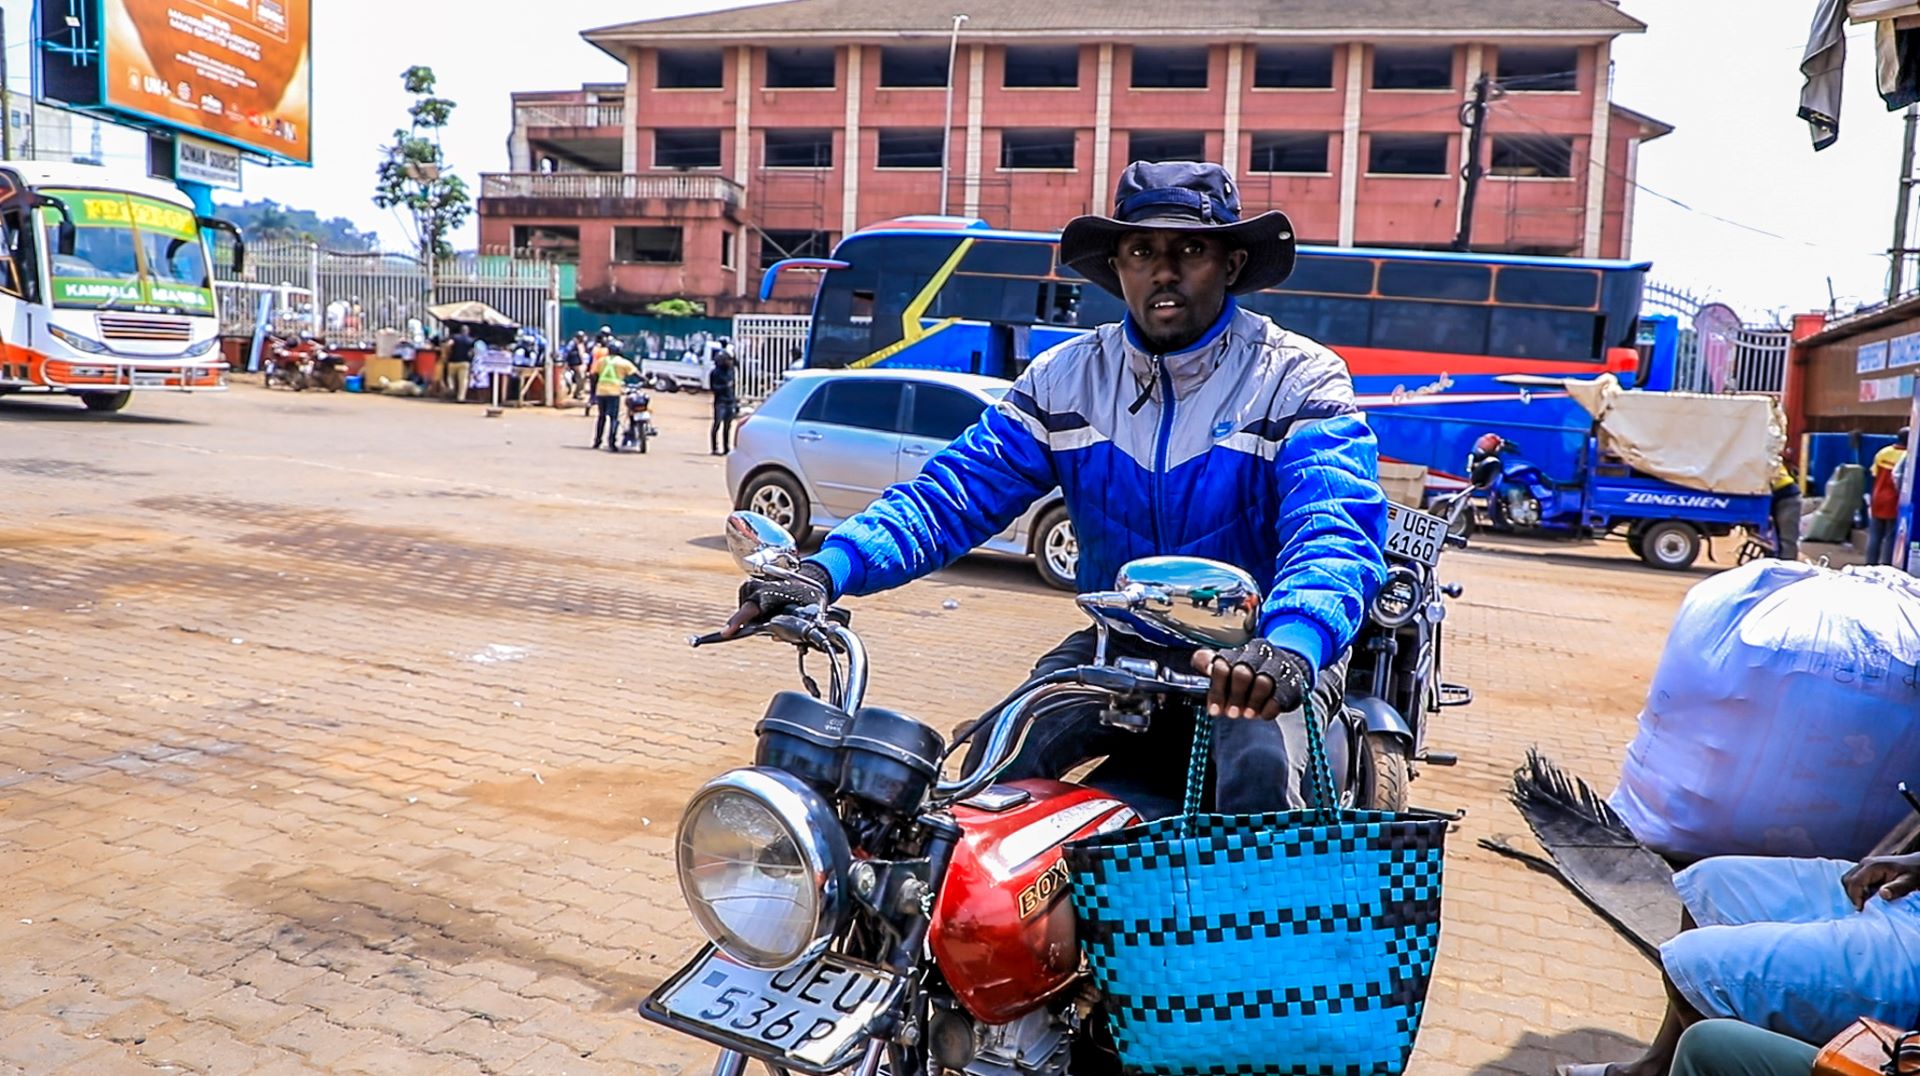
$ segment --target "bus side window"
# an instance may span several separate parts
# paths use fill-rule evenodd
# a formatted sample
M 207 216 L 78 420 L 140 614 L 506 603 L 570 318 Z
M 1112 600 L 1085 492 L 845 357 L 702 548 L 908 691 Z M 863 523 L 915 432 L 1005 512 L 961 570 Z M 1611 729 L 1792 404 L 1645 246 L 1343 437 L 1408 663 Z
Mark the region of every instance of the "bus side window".
M 0 215 L 0 289 L 17 297 L 37 302 L 38 292 L 31 240 L 30 217 L 18 210 L 10 210 Z

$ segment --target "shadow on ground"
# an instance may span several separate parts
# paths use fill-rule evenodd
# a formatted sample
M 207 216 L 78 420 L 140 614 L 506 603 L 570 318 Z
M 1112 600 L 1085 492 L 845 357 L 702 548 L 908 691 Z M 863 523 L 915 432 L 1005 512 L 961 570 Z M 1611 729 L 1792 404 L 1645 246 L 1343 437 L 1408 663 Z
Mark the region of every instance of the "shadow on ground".
M 1474 1069 L 1473 1076 L 1553 1076 L 1557 1065 L 1571 1063 L 1625 1061 L 1640 1056 L 1646 1044 L 1609 1030 L 1588 1028 L 1564 1032 L 1551 1036 L 1531 1031 L 1524 1034 L 1505 1056 Z
M 56 397 L 44 397 L 37 399 L 0 399 L 0 421 L 23 421 L 155 425 L 203 425 L 195 420 L 145 414 L 132 410 L 113 413 L 99 413 L 88 410 L 76 400 Z M 136 399 L 128 407 L 137 408 L 140 401 Z

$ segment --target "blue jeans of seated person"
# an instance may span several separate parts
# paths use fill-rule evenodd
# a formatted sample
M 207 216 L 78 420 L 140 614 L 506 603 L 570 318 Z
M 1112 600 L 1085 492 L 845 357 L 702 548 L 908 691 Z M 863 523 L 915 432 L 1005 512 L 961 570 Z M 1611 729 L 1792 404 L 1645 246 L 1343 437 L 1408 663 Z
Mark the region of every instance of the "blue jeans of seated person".
M 1685 1032 L 1680 1040 L 1671 1071 L 1672 1076 L 1810 1076 L 1818 1048 L 1795 1039 L 1732 1020 L 1708 1020 L 1696 1024 Z

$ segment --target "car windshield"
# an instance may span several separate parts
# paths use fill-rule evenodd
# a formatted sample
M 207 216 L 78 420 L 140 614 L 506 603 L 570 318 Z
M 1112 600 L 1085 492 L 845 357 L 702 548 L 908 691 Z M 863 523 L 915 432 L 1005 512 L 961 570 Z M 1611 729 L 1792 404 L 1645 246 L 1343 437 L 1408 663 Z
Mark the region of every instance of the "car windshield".
M 66 205 L 75 226 L 72 253 L 59 253 L 58 230 L 61 218 L 56 209 L 41 210 L 50 256 L 54 306 L 95 308 L 114 307 L 182 313 L 210 313 L 214 306 L 206 251 L 190 208 L 123 192 L 95 190 L 48 190 Z

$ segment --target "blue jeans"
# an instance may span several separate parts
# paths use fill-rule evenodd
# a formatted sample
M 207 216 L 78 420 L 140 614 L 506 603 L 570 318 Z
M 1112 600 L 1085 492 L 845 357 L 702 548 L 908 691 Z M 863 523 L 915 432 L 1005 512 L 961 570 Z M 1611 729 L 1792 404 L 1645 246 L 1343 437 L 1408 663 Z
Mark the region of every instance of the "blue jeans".
M 1866 563 L 1870 565 L 1886 565 L 1892 563 L 1893 540 L 1898 520 L 1890 519 L 1870 518 L 1867 533 Z
M 1810 1076 L 1817 1052 L 1816 1047 L 1754 1026 L 1730 1020 L 1707 1020 L 1690 1027 L 1681 1038 L 1671 1071 L 1673 1076 Z

